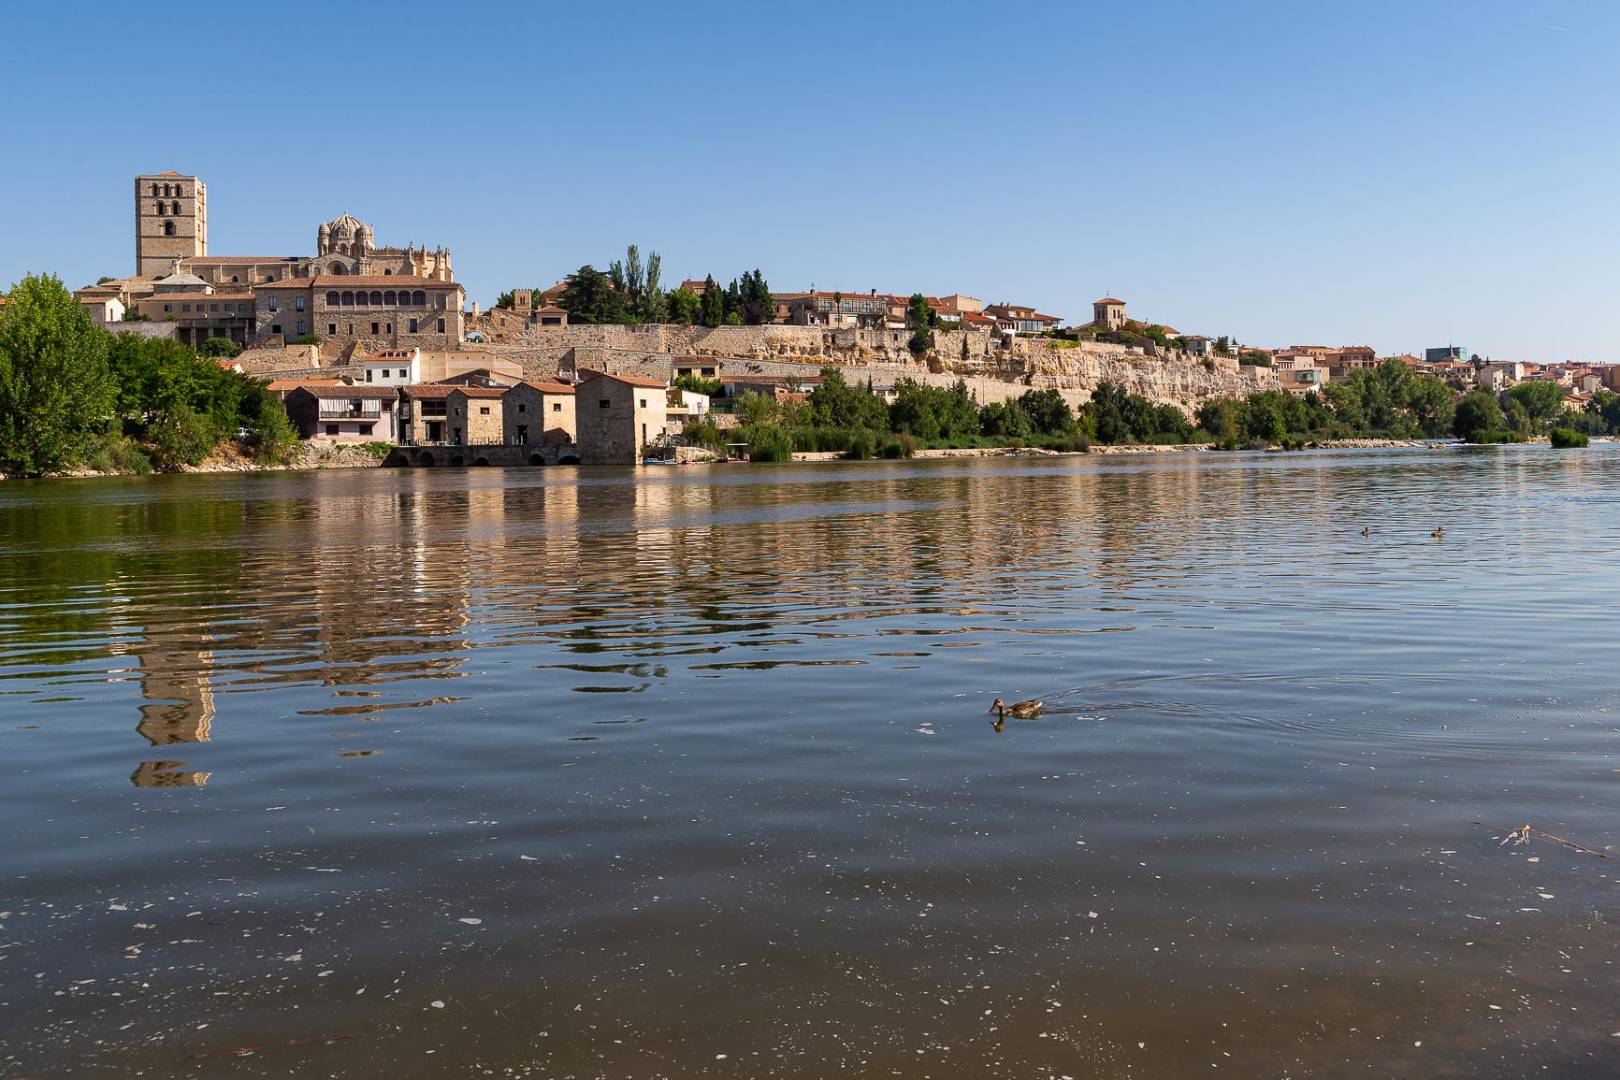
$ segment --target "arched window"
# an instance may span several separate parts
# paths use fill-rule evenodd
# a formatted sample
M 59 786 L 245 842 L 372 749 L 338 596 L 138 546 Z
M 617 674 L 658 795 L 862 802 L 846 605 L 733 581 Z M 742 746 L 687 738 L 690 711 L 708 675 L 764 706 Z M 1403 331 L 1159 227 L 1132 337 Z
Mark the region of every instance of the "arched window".
M 341 294 L 341 306 L 353 306 L 354 302 L 354 293 L 346 291 Z
M 164 225 L 164 235 L 169 236 L 174 236 L 176 233 L 175 223 L 171 220 L 165 220 Z
M 335 275 L 343 275 L 346 271 L 342 264 L 334 262 L 328 268 L 328 273 Z
M 166 198 L 170 193 L 170 185 L 166 183 L 162 186 L 162 190 L 161 194 Z
M 171 205 L 171 214 L 178 215 L 181 213 L 180 204 L 174 201 Z
M 239 282 L 239 278 L 236 274 L 231 277 L 231 281 L 233 284 Z
M 388 306 L 395 306 L 396 302 L 396 293 L 392 291 L 388 291 L 384 293 L 383 299 L 383 303 Z
M 412 306 L 425 306 L 426 302 L 426 297 L 424 291 L 417 291 L 412 294 Z
M 165 212 L 165 203 L 159 201 L 156 205 L 156 213 L 162 216 Z
M 326 295 L 326 304 L 329 306 L 338 306 L 340 303 L 339 293 L 335 291 L 329 291 Z
M 392 272 L 391 268 L 384 270 L 384 276 L 392 276 Z
M 159 194 L 159 185 L 154 182 L 151 186 L 151 195 L 156 198 Z
M 382 302 L 382 295 L 380 291 L 374 291 L 370 293 L 370 304 L 373 306 L 381 306 Z

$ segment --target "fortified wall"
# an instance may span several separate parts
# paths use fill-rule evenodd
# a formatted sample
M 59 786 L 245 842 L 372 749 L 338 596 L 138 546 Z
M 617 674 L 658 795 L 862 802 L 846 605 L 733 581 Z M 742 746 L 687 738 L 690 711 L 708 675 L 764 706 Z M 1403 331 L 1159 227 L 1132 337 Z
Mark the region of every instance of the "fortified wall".
M 718 377 L 750 375 L 804 376 L 816 374 L 823 365 L 848 368 L 847 378 L 886 386 L 903 377 L 944 386 L 964 378 L 981 404 L 1017 396 L 1030 388 L 1059 390 L 1071 404 L 1084 404 L 1100 381 L 1112 381 L 1151 400 L 1191 408 L 1211 397 L 1242 396 L 1271 384 L 1266 369 L 1241 368 L 1232 357 L 1197 362 L 1178 352 L 1154 355 L 1129 346 L 1002 335 L 984 331 L 941 331 L 928 354 L 913 358 L 905 331 L 851 330 L 781 325 L 706 328 L 674 325 L 630 327 L 611 325 L 527 326 L 514 331 L 482 317 L 473 324 L 489 339 L 466 347 L 518 360 L 529 378 L 573 377 L 581 368 L 668 378 L 677 366 L 714 366 Z

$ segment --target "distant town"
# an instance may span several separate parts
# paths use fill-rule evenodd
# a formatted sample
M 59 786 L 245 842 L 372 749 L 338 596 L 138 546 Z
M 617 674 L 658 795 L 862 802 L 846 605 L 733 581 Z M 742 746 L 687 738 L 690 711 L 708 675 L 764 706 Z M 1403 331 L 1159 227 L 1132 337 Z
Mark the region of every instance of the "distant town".
M 1016 302 L 986 302 L 973 296 L 831 290 L 771 291 L 760 271 L 743 272 L 724 287 L 714 275 L 664 287 L 659 255 L 631 247 L 605 271 L 586 265 L 546 287 L 512 287 L 487 309 L 467 300 L 448 246 L 384 246 L 367 223 L 346 213 L 316 226 L 312 254 L 276 256 L 210 254 L 207 187 L 199 177 L 168 171 L 133 178 L 134 274 L 104 277 L 72 293 L 96 327 L 153 341 L 170 341 L 260 383 L 278 400 L 300 439 L 314 446 L 386 445 L 403 464 L 617 464 L 761 454 L 759 431 L 807 426 L 799 413 L 832 371 L 892 408 L 909 392 L 928 417 L 914 425 L 870 425 L 901 440 L 1035 442 L 1099 438 L 1099 418 L 1083 413 L 1101 389 L 1119 393 L 1126 437 L 1164 442 L 1201 432 L 1217 441 L 1283 441 L 1302 432 L 1450 435 L 1452 413 L 1414 404 L 1394 422 L 1374 423 L 1343 402 L 1361 374 L 1398 367 L 1463 395 L 1541 383 L 1527 409 L 1542 421 L 1600 413 L 1609 392 L 1620 390 L 1620 365 L 1494 361 L 1453 343 L 1383 358 L 1366 345 L 1263 347 L 1131 315 L 1125 300 L 1104 295 L 1081 323 Z M 1281 418 L 1215 417 L 1212 402 L 1239 402 L 1270 394 L 1288 395 L 1318 411 L 1266 405 Z M 1485 415 L 1479 424 L 1512 433 L 1513 416 Z M 851 432 L 867 422 L 823 417 L 821 426 Z M 1049 399 L 1065 414 L 1050 424 L 1039 419 Z M 948 392 L 970 401 L 952 421 Z M 833 450 L 861 454 L 848 435 Z M 1585 425 L 1603 435 L 1607 420 Z

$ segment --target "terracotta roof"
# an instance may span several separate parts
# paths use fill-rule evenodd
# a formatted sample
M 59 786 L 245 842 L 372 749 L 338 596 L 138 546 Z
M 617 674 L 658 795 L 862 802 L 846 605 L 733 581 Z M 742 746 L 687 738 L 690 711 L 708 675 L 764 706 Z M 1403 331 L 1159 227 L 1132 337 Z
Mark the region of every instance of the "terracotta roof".
M 608 378 L 632 386 L 648 388 L 667 389 L 669 384 L 661 380 L 653 380 L 635 376 L 613 375 L 602 372 L 592 371 L 582 372 L 581 382 L 589 381 L 598 378 Z
M 401 388 L 406 396 L 419 399 L 441 399 L 446 397 L 453 391 L 462 388 L 456 385 L 436 384 L 413 384 Z
M 519 385 L 526 385 L 544 393 L 573 395 L 577 392 L 574 387 L 559 382 L 532 380 L 526 380 Z
M 303 382 L 297 387 L 316 396 L 330 399 L 341 398 L 361 398 L 392 399 L 398 396 L 399 388 L 392 386 L 353 385 L 338 383 L 319 383 Z
M 1125 302 L 1115 298 L 1109 297 L 1105 297 L 1094 302 L 1094 305 L 1112 305 L 1125 306 Z
M 161 172 L 145 175 L 171 177 L 181 177 L 185 175 L 173 170 L 166 170 Z
M 292 278 L 270 282 L 258 283 L 254 286 L 255 290 L 278 289 L 306 289 L 311 288 L 315 279 L 307 278 Z
M 485 387 L 462 385 L 453 385 L 448 388 L 451 393 L 460 393 L 469 398 L 480 398 L 497 399 L 502 397 L 508 388 Z
M 291 379 L 273 379 L 265 385 L 270 392 L 286 392 L 299 387 L 320 387 L 336 385 L 340 385 L 339 380 Z

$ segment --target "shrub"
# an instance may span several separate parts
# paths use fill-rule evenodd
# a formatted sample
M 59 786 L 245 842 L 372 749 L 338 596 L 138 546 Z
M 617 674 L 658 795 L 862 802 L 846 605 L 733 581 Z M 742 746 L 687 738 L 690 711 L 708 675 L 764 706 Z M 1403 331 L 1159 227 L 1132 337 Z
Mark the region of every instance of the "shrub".
M 203 342 L 197 349 L 199 355 L 210 358 L 232 358 L 236 356 L 242 351 L 242 347 L 225 337 L 211 337 Z
M 914 455 L 916 448 L 916 441 L 911 435 L 903 433 L 892 437 L 885 441 L 881 449 L 881 456 L 888 459 L 910 458 Z
M 845 451 L 845 457 L 854 460 L 865 460 L 874 457 L 877 449 L 875 436 L 868 430 L 860 430 L 852 433 Z
M 1070 433 L 1046 438 L 1040 444 L 1043 449 L 1069 453 L 1088 453 L 1091 445 L 1088 439 L 1077 433 Z
M 1589 445 L 1589 436 L 1583 432 L 1579 432 L 1568 428 L 1559 427 L 1551 430 L 1549 434 L 1552 447 L 1561 449 L 1585 447 Z
M 182 465 L 199 465 L 218 442 L 217 432 L 213 430 L 205 417 L 183 402 L 173 402 L 161 410 L 147 429 L 155 464 L 166 470 L 176 470 Z
M 791 460 L 794 446 L 792 437 L 787 430 L 773 425 L 763 425 L 741 430 L 738 435 L 748 444 L 749 458 L 751 462 L 785 462 Z
M 310 334 L 306 334 L 293 339 L 289 344 L 296 345 L 320 345 L 323 341 L 318 335 Z
M 117 432 L 109 432 L 96 439 L 88 446 L 82 464 L 99 472 L 144 475 L 150 474 L 153 470 L 151 460 L 133 440 Z

